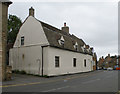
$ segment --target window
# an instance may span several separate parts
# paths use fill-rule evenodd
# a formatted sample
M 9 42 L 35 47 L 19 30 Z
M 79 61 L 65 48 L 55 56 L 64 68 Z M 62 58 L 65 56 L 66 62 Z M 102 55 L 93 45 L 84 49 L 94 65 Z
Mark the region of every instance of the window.
M 89 49 L 86 50 L 89 52 Z
M 65 41 L 63 36 L 62 35 L 59 41 L 58 39 L 59 44 L 63 47 L 64 47 L 64 43 Z
M 78 51 L 78 43 L 76 42 L 74 46 L 75 50 Z
M 62 46 L 64 46 L 64 41 L 62 40 L 60 40 Z
M 86 67 L 86 59 L 84 59 L 84 67 Z
M 59 56 L 55 56 L 55 67 L 59 67 Z
M 78 45 L 75 45 L 75 49 L 77 52 L 78 48 Z
M 84 53 L 84 47 L 81 47 L 81 48 Z
M 25 36 L 21 37 L 21 45 L 24 45 L 24 37 Z
M 73 58 L 73 67 L 76 67 L 76 58 Z

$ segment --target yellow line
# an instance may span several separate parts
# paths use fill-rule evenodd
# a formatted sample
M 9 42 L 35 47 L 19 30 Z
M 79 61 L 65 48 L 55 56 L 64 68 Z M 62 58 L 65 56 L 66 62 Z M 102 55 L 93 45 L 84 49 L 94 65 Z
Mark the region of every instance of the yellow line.
M 57 79 L 59 80 L 55 80 L 44 82 L 38 82 L 30 83 L 20 84 L 8 85 L 0 86 L 1 87 L 10 87 L 19 86 L 32 85 L 45 83 L 56 82 L 61 80 L 63 79 Z
M 44 82 L 35 82 L 31 83 L 19 84 L 7 85 L 0 86 L 0 88 L 3 87 L 8 87 L 21 86 L 31 85 L 40 84 L 46 83 L 55 82 L 63 80 L 68 80 L 77 78 L 82 77 L 86 77 L 90 75 L 83 75 L 81 76 L 77 76 L 66 78 L 62 78 L 57 80 L 53 80 Z M 89 74 L 91 75 L 95 75 L 97 73 L 93 74 Z

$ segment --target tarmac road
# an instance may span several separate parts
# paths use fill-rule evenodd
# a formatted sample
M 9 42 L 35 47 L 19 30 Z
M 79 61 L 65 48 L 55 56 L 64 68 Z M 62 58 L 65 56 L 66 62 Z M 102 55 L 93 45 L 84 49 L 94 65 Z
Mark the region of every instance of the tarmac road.
M 117 92 L 118 90 L 118 71 L 112 70 L 114 71 L 110 71 L 104 70 L 106 71 L 100 70 L 98 71 L 87 73 L 78 74 L 62 76 L 47 78 L 36 77 L 27 75 L 19 75 L 19 78 L 15 78 L 20 80 L 16 80 L 5 82 L 3 84 L 3 92 Z M 20 78 L 21 76 L 21 80 Z

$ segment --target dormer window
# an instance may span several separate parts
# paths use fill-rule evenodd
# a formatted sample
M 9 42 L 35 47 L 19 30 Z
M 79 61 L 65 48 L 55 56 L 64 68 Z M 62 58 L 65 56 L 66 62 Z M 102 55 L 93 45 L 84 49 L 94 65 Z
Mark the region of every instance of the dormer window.
M 65 46 L 64 45 L 64 41 L 62 40 L 60 40 L 61 45 Z
M 89 49 L 86 50 L 89 52 Z
M 81 48 L 84 53 L 84 47 L 82 46 Z
M 65 41 L 62 35 L 59 41 L 58 39 L 60 45 L 63 46 L 64 46 L 64 43 Z
M 86 47 L 84 44 L 83 48 L 85 49 Z
M 84 53 L 86 47 L 84 43 L 84 47 L 83 45 L 81 48 Z
M 78 51 L 78 43 L 76 42 L 74 46 L 75 50 Z

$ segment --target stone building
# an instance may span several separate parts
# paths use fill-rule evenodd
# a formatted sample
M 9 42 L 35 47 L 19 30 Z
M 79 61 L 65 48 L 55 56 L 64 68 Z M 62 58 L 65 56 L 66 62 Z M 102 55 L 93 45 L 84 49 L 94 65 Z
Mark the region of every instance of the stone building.
M 6 78 L 6 74 L 5 76 L 6 72 L 6 49 L 7 47 L 6 48 L 7 40 L 7 21 L 8 13 L 8 9 L 9 5 L 13 2 L 11 2 L 8 0 L 0 0 L 0 80 L 5 80 Z

